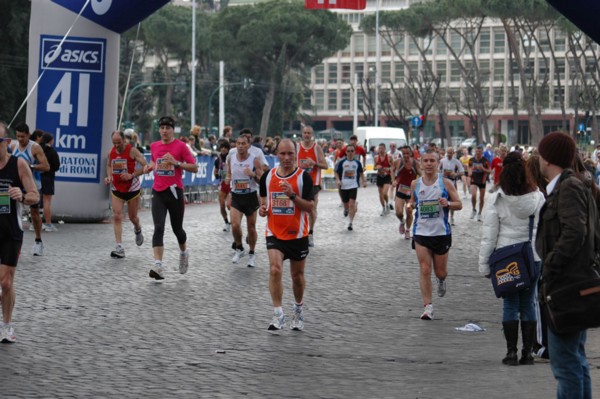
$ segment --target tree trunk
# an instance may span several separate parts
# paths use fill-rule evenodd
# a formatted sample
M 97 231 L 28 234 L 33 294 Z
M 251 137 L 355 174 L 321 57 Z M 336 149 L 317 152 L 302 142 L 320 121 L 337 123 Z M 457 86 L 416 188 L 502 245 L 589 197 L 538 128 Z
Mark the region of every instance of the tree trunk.
M 439 115 L 443 130 L 443 131 L 439 133 L 444 136 L 446 140 L 446 147 L 448 147 L 452 145 L 452 141 L 450 129 L 449 130 L 448 117 L 447 112 L 439 111 Z
M 262 114 L 260 129 L 260 136 L 264 139 L 266 138 L 269 125 L 270 114 L 273 104 L 275 95 L 276 83 L 276 78 L 277 74 L 273 72 L 269 85 L 269 89 L 266 96 Z

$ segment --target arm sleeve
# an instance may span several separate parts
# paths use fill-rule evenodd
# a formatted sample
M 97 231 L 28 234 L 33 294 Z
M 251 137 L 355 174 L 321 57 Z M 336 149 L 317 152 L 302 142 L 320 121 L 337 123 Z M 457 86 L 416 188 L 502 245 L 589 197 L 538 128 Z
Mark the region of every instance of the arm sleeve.
M 267 175 L 271 172 L 265 172 L 261 177 L 259 184 L 259 196 L 262 197 L 266 197 L 267 195 L 267 185 L 266 187 Z
M 304 172 L 303 173 L 302 177 L 303 181 L 303 189 L 301 194 L 301 198 L 307 200 L 311 201 L 314 200 L 314 196 L 313 183 L 311 176 L 308 173 Z

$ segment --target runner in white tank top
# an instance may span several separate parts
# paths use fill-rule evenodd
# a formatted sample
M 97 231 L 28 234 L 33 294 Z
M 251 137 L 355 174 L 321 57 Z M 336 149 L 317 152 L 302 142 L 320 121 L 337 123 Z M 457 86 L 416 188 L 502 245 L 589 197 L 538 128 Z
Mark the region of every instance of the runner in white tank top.
M 447 262 L 449 249 L 451 245 L 451 230 L 447 220 L 448 210 L 462 210 L 462 204 L 452 182 L 438 175 L 439 162 L 438 155 L 434 150 L 428 149 L 421 158 L 421 165 L 423 177 L 412 182 L 411 187 L 411 198 L 407 208 L 411 211 L 417 209 L 413 230 L 413 247 L 416 251 L 421 272 L 420 283 L 421 293 L 424 304 L 424 311 L 420 319 L 427 320 L 433 320 L 431 271 L 433 269 L 437 278 L 438 286 L 438 296 L 443 297 L 446 291 Z

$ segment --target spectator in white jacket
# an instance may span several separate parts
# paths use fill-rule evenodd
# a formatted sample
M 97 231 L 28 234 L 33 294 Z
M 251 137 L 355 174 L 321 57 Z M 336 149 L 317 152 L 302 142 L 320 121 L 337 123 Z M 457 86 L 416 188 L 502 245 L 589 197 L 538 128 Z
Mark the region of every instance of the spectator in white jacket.
M 519 152 L 514 151 L 508 154 L 504 160 L 499 182 L 499 190 L 486 201 L 483 217 L 482 239 L 479 256 L 479 271 L 487 277 L 490 275 L 489 256 L 497 248 L 529 240 L 529 215 L 535 215 L 532 237 L 535 238 L 540 210 L 544 202 L 544 196 L 538 189 L 531 177 L 526 167 L 526 163 Z M 503 298 L 503 328 L 507 346 L 507 355 L 501 362 L 506 365 L 533 364 L 532 348 L 535 340 L 536 329 L 535 294 L 537 282 L 536 277 L 529 288 Z M 521 322 L 522 342 L 522 357 L 518 361 L 517 350 L 519 319 Z M 534 257 L 539 270 L 541 265 L 539 257 L 534 248 Z

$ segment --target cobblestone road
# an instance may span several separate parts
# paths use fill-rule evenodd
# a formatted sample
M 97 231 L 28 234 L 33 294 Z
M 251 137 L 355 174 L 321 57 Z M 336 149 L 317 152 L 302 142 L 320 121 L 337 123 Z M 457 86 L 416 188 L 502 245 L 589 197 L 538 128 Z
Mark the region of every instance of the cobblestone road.
M 508 368 L 499 363 L 506 350 L 501 330 L 501 301 L 495 298 L 488 280 L 478 276 L 477 259 L 481 223 L 468 219 L 470 204 L 458 213 L 449 264 L 448 292 L 445 298 L 434 298 L 435 321 L 420 321 L 421 304 L 416 257 L 408 242 L 399 236 L 395 216 L 379 217 L 375 186 L 359 190 L 359 209 L 352 232 L 348 232 L 336 192 L 321 193 L 314 249 L 309 256 L 306 274 L 306 329 L 302 332 L 284 331 L 276 336 L 266 331 L 272 312 L 268 287 L 268 267 L 263 234 L 265 221 L 260 218 L 256 269 L 231 264 L 231 235 L 223 232 L 217 204 L 187 206 L 185 223 L 191 255 L 190 271 L 184 277 L 171 270 L 162 284 L 147 277 L 152 260 L 151 243 L 152 228 L 150 211 L 140 212 L 147 242 L 136 248 L 130 223 L 125 225 L 126 259 L 114 260 L 108 256 L 114 244 L 111 224 L 62 224 L 59 232 L 45 234 L 46 256 L 37 259 L 31 255 L 32 233 L 27 232 L 16 280 L 17 298 L 14 320 L 19 343 L 0 346 L 0 397 L 186 398 L 273 397 L 332 398 L 554 398 L 555 384 L 548 363 Z M 595 393 L 600 396 L 600 333 L 590 330 L 587 347 Z M 167 227 L 165 260 L 168 267 L 176 265 L 178 254 L 174 237 Z M 289 315 L 293 297 L 286 263 L 284 309 Z M 487 329 L 481 333 L 460 333 L 454 329 L 472 321 Z

